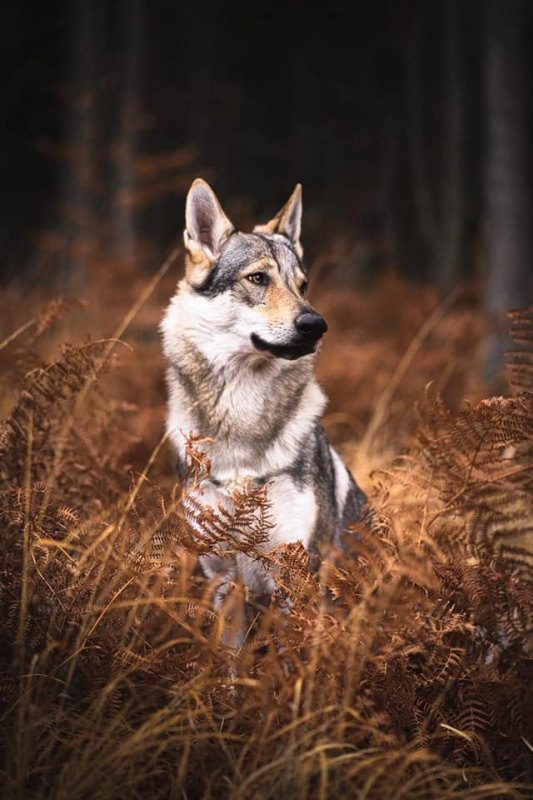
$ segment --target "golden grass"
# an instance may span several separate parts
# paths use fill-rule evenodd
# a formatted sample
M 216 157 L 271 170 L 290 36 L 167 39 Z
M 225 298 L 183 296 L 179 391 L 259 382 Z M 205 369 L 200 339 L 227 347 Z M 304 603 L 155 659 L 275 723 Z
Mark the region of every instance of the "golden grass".
M 234 534 L 254 503 L 268 518 L 268 497 L 260 493 L 242 497 L 230 525 L 205 518 L 204 536 L 193 536 L 187 521 L 189 498 L 174 478 L 162 434 L 165 403 L 155 326 L 161 286 L 171 279 L 165 269 L 130 301 L 119 326 L 99 320 L 98 338 L 46 354 L 46 325 L 36 338 L 40 315 L 15 323 L 0 346 L 11 401 L 0 434 L 0 513 L 2 560 L 0 590 L 1 797 L 67 800 L 126 798 L 372 798 L 526 798 L 532 794 L 533 696 L 531 690 L 533 595 L 531 579 L 531 433 L 533 422 L 531 371 L 520 361 L 520 392 L 484 403 L 472 366 L 483 325 L 468 304 L 445 309 L 428 290 L 405 286 L 389 276 L 365 295 L 328 292 L 321 307 L 334 324 L 320 370 L 332 401 L 325 425 L 350 461 L 357 462 L 357 443 L 367 441 L 355 473 L 372 497 L 373 529 L 356 528 L 351 556 L 340 555 L 317 575 L 309 571 L 305 551 L 295 545 L 269 553 L 259 550 L 261 531 L 237 541 Z M 271 603 L 236 586 L 232 604 L 247 603 L 251 629 L 245 645 L 235 654 L 220 645 L 226 619 L 211 608 L 212 588 L 197 570 L 197 555 L 217 545 L 216 536 L 268 561 L 279 588 Z M 190 473 L 202 468 L 201 444 L 192 445 Z M 437 384 L 447 403 L 423 389 L 430 380 Z M 115 349 L 118 338 L 125 339 L 129 349 Z M 43 342 L 43 353 L 30 355 Z

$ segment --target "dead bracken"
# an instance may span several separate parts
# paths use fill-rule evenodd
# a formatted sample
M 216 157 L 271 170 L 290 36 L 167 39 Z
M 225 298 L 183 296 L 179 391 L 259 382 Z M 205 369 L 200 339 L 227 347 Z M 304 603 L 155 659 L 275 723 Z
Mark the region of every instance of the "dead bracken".
M 127 350 L 115 365 L 109 340 L 70 345 L 48 360 L 33 353 L 36 323 L 7 344 L 11 403 L 0 429 L 0 628 L 1 780 L 3 797 L 78 799 L 131 797 L 318 798 L 408 798 L 527 798 L 533 783 L 533 637 L 533 447 L 533 314 L 523 311 L 510 321 L 523 350 L 508 363 L 513 392 L 452 409 L 436 389 L 419 392 L 418 421 L 414 421 L 412 398 L 399 389 L 369 453 L 377 473 L 366 483 L 374 513 L 372 530 L 359 525 L 353 554 L 341 556 L 318 574 L 310 572 L 306 553 L 297 543 L 268 553 L 262 547 L 268 520 L 268 491 L 252 488 L 237 495 L 234 514 L 214 518 L 188 497 L 187 486 L 206 465 L 200 441 L 191 441 L 185 482 L 176 483 L 156 431 L 163 429 L 163 401 L 148 423 L 141 409 L 120 399 L 119 385 L 141 380 L 138 366 Z M 243 549 L 272 568 L 277 589 L 272 599 L 239 595 L 254 610 L 246 643 L 235 654 L 221 646 L 225 614 L 212 611 L 213 586 L 196 567 L 199 555 L 218 547 Z M 348 412 L 339 402 L 328 423 L 346 433 Z M 402 433 L 402 449 L 389 458 L 387 426 Z M 370 365 L 380 337 L 373 333 L 360 357 Z M 369 376 L 361 418 L 368 424 L 372 406 Z M 430 360 L 430 341 L 420 344 L 420 375 Z M 192 513 L 201 524 L 200 534 L 188 524 Z M 463 334 L 460 312 L 456 318 L 457 341 Z

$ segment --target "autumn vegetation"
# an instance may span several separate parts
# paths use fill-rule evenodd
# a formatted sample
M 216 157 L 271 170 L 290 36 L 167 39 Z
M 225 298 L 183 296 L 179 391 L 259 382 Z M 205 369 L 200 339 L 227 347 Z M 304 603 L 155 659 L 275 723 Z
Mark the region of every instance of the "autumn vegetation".
M 476 303 L 476 287 L 464 287 L 441 299 L 430 286 L 409 284 L 387 269 L 360 288 L 338 289 L 319 255 L 311 299 L 331 324 L 319 359 L 319 377 L 330 399 L 323 424 L 370 498 L 371 518 L 351 531 L 351 553 L 334 555 L 318 574 L 309 571 L 306 553 L 297 544 L 273 551 L 264 548 L 269 523 L 268 492 L 256 489 L 237 497 L 235 515 L 216 518 L 204 512 L 201 535 L 187 525 L 192 501 L 174 473 L 173 454 L 164 438 L 165 394 L 157 325 L 182 267 L 179 252 L 155 276 L 107 263 L 95 265 L 79 299 L 44 299 L 40 292 L 17 301 L 5 291 L 0 300 L 1 425 L 0 430 L 0 697 L 1 797 L 29 800 L 108 800 L 112 798 L 272 800 L 280 798 L 429 799 L 528 798 L 533 790 L 533 447 L 533 315 L 523 310 L 508 319 L 517 347 L 497 385 L 485 386 L 478 375 L 485 328 Z M 235 654 L 221 646 L 225 620 L 211 605 L 212 587 L 197 569 L 198 556 L 223 542 L 265 561 L 276 577 L 277 591 L 270 603 L 236 585 L 231 603 L 248 603 L 250 628 L 246 644 Z M 188 470 L 192 481 L 208 469 L 200 440 L 191 440 Z

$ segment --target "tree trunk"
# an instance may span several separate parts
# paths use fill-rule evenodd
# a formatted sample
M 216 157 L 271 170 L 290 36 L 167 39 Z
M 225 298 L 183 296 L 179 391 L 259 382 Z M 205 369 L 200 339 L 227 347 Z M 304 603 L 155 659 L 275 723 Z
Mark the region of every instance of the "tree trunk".
M 138 146 L 140 98 L 141 29 L 141 0 L 126 0 L 122 5 L 123 49 L 122 47 L 118 137 L 118 146 L 116 152 L 116 166 L 113 211 L 113 233 L 116 256 L 130 263 L 135 259 L 136 250 L 134 190 L 134 161 Z
M 443 7 L 444 21 L 444 75 L 443 98 L 443 138 L 442 162 L 443 170 L 440 176 L 441 192 L 441 214 L 440 237 L 434 257 L 436 269 L 436 283 L 443 291 L 450 291 L 460 280 L 463 272 L 464 242 L 463 236 L 464 216 L 464 205 L 463 200 L 465 188 L 463 156 L 464 140 L 464 111 L 461 24 L 457 0 L 447 0 Z
M 463 234 L 464 220 L 463 196 L 465 189 L 463 162 L 464 134 L 464 82 L 462 58 L 461 16 L 457 0 L 448 0 L 439 7 L 443 25 L 443 58 L 444 68 L 440 80 L 441 115 L 440 130 L 433 133 L 428 122 L 430 116 L 425 110 L 427 106 L 431 107 L 439 100 L 439 93 L 423 91 L 428 82 L 424 78 L 425 58 L 428 54 L 422 50 L 425 36 L 434 24 L 433 13 L 429 19 L 420 16 L 414 23 L 410 40 L 407 45 L 406 95 L 407 99 L 408 142 L 416 218 L 429 263 L 428 272 L 436 286 L 445 291 L 452 289 L 461 278 L 464 250 Z M 440 171 L 431 166 L 440 161 Z
M 184 34 L 184 47 L 188 49 L 189 81 L 187 91 L 189 104 L 187 109 L 188 141 L 196 150 L 197 164 L 200 171 L 213 167 L 212 158 L 213 141 L 218 135 L 218 121 L 214 113 L 218 83 L 220 76 L 217 72 L 219 61 L 218 53 L 220 45 L 218 31 L 220 22 L 218 5 L 212 0 L 208 0 L 201 7 L 197 4 L 185 3 L 182 7 L 182 15 Z M 219 176 L 217 176 L 217 189 L 222 195 L 224 190 Z
M 94 146 L 95 142 L 94 113 L 96 82 L 95 47 L 95 21 L 93 4 L 84 0 L 74 0 L 71 6 L 69 71 L 68 81 L 70 90 L 66 112 L 65 133 L 67 149 L 67 160 L 64 166 L 61 193 L 62 206 L 61 223 L 64 243 L 63 254 L 56 279 L 59 284 L 70 291 L 76 291 L 82 283 L 85 276 L 93 226 L 92 187 L 94 179 Z
M 527 11 L 525 0 L 487 0 L 485 25 L 486 49 L 484 62 L 487 112 L 487 125 L 485 227 L 487 271 L 484 293 L 484 306 L 492 321 L 492 329 L 485 355 L 485 377 L 492 380 L 504 364 L 504 351 L 509 343 L 505 313 L 509 309 L 527 305 L 530 301 L 531 248 L 530 229 L 531 219 L 528 152 L 528 124 L 526 104 L 526 90 L 527 58 L 525 34 Z

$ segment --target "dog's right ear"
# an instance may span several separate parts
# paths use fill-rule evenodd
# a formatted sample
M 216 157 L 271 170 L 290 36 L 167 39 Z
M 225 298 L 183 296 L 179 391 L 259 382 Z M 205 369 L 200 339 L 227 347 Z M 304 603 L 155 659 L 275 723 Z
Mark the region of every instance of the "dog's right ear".
M 234 231 L 234 227 L 225 214 L 215 194 L 209 185 L 203 179 L 196 179 L 192 184 L 187 195 L 185 216 L 186 226 L 184 232 L 184 243 L 189 255 L 186 265 L 186 279 L 194 287 L 200 286 L 207 277 L 212 266 L 219 254 L 221 246 L 230 234 Z

